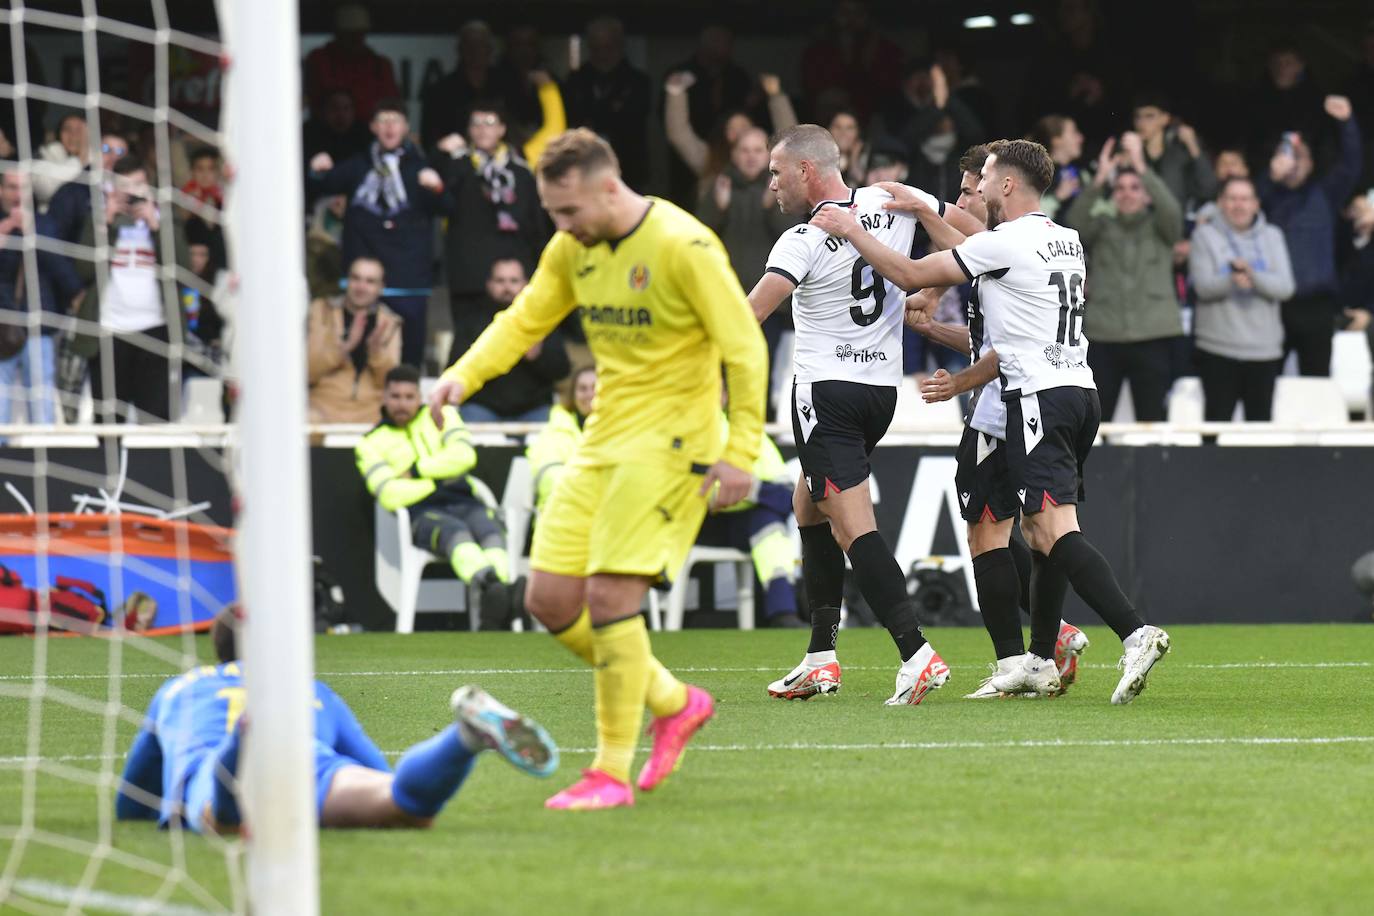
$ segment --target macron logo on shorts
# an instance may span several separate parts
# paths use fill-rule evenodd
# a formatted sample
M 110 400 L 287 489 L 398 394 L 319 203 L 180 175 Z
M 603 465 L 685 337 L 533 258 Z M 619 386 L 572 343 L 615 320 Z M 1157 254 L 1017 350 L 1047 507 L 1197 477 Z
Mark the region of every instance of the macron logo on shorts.
M 818 422 L 812 403 L 811 383 L 796 383 L 794 391 L 794 398 L 796 419 L 801 432 L 803 442 L 807 442 Z

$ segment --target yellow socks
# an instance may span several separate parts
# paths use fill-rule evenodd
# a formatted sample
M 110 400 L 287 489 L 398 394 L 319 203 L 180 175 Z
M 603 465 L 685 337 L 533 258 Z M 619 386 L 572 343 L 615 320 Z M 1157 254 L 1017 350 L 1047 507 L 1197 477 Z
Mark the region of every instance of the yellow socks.
M 589 665 L 594 663 L 592 632 L 592 627 L 589 610 L 584 606 L 575 621 L 564 629 L 552 634 L 562 645 Z
M 686 686 L 672 675 L 652 654 L 649 659 L 649 680 L 644 703 L 654 717 L 663 717 L 673 715 L 681 711 L 685 705 L 687 697 Z M 575 622 L 563 630 L 551 635 L 571 652 L 591 666 L 594 662 L 592 640 L 592 628 L 589 611 L 584 607 Z
M 643 618 L 637 616 L 591 630 L 595 663 L 594 675 L 598 737 L 598 748 L 592 766 L 627 784 L 630 779 L 630 769 L 642 725 L 652 657 L 648 635 Z
M 687 701 L 687 686 L 674 677 L 658 659 L 651 655 L 649 660 L 650 666 L 650 676 L 646 696 L 646 706 L 654 717 L 664 717 L 674 715 L 682 711 Z

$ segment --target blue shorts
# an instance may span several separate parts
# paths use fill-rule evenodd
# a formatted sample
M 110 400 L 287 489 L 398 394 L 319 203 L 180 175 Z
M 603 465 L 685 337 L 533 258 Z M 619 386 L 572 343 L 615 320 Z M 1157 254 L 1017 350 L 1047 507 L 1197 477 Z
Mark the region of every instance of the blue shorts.
M 197 833 L 203 832 L 202 813 L 214 799 L 215 761 L 217 756 L 213 751 L 208 753 L 195 765 L 186 781 L 183 793 L 185 826 Z M 322 817 L 325 800 L 335 774 L 345 766 L 365 766 L 356 760 L 341 754 L 323 742 L 314 740 L 314 763 L 317 817 Z

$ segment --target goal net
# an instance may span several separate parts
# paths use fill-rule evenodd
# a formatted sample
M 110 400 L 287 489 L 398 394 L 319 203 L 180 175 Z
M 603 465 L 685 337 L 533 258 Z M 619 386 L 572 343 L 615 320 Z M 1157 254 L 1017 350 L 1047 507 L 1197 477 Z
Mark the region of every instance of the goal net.
M 310 913 L 318 911 L 311 739 L 313 722 L 303 336 L 305 303 L 299 155 L 299 41 L 294 2 L 220 0 L 215 20 L 208 5 L 149 0 L 141 16 L 122 3 L 123 20 L 101 15 L 97 0 L 11 0 L 0 17 L 0 305 L 0 910 L 21 912 Z M 124 780 L 126 758 L 154 694 L 166 680 L 217 660 L 205 634 L 217 611 L 237 600 L 245 610 L 240 645 L 246 689 L 229 706 L 252 723 L 238 775 L 247 838 L 194 833 L 180 821 L 117 818 L 116 797 L 147 814 L 179 804 L 180 787 L 150 789 Z M 161 724 L 162 745 L 193 732 L 189 708 Z

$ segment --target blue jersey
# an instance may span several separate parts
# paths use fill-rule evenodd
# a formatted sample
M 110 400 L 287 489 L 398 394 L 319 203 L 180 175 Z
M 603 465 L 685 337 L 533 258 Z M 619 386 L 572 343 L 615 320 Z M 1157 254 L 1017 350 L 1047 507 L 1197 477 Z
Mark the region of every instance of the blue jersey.
M 199 666 L 165 682 L 155 694 L 126 762 L 123 782 L 161 799 L 157 809 L 121 790 L 116 803 L 118 818 L 157 818 L 162 825 L 181 815 L 186 786 L 196 769 L 214 758 L 213 752 L 232 733 L 245 708 L 246 692 L 240 667 L 235 661 L 215 666 Z M 315 681 L 315 733 L 317 754 L 339 754 L 366 767 L 385 771 L 390 769 L 385 759 L 344 702 L 325 684 Z

